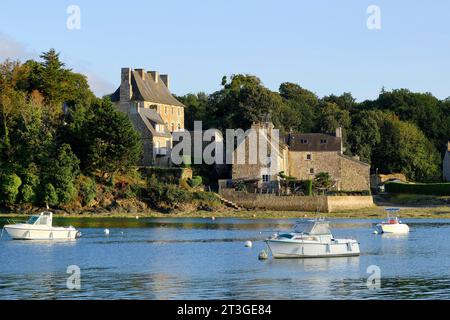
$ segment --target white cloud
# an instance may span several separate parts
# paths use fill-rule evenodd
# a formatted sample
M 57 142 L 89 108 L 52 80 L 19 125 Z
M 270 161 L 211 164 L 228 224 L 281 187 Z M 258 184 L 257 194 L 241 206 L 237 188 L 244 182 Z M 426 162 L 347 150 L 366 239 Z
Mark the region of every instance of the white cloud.
M 27 49 L 26 46 L 7 35 L 0 32 L 0 60 L 2 61 L 7 59 L 14 60 L 25 60 L 38 57 L 38 55 L 34 52 Z
M 117 88 L 110 82 L 103 78 L 97 74 L 83 68 L 81 68 L 81 71 L 77 71 L 87 76 L 88 82 L 92 91 L 98 96 L 101 97 L 107 94 L 110 94 L 114 92 Z
M 63 62 L 65 62 L 68 68 L 73 68 L 75 72 L 79 72 L 83 74 L 88 78 L 88 82 L 93 92 L 100 97 L 114 92 L 116 88 L 113 84 L 91 70 L 88 66 L 90 63 L 83 62 L 64 55 Z M 34 59 L 39 60 L 39 54 L 33 51 L 28 49 L 25 45 L 9 36 L 0 32 L 0 62 L 1 62 L 7 59 L 25 61 L 29 59 Z

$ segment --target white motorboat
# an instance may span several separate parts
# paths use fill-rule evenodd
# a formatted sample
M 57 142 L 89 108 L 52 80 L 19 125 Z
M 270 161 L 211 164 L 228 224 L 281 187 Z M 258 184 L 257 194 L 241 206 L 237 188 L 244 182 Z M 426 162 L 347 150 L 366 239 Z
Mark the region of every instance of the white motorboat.
M 396 214 L 399 210 L 400 209 L 392 208 L 388 208 L 390 209 L 386 209 L 387 213 L 387 220 L 382 222 L 382 223 L 376 225 L 376 230 L 378 233 L 393 234 L 405 234 L 409 233 L 410 230 L 408 225 L 401 222 L 399 219 L 398 215 Z
M 335 239 L 332 234 L 329 227 L 329 222 L 324 220 L 314 220 L 304 224 L 298 224 L 295 228 L 294 232 L 290 233 L 277 234 L 266 240 L 266 242 L 274 258 L 309 258 L 330 257 L 359 256 L 360 252 L 359 243 L 353 239 Z
M 34 215 L 26 223 L 18 223 L 5 225 L 4 228 L 11 238 L 15 240 L 74 240 L 81 235 L 74 227 L 54 227 L 52 224 L 53 212 L 43 212 L 38 215 Z

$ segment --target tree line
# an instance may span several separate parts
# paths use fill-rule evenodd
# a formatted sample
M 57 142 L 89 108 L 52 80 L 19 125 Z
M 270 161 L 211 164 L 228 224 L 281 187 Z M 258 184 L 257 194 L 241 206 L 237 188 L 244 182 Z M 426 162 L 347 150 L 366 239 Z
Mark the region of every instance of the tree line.
M 237 74 L 229 78 L 224 77 L 221 84 L 222 88 L 212 94 L 200 93 L 179 96 L 178 99 L 186 105 L 185 122 L 188 129 L 192 129 L 194 120 L 203 121 L 203 127 L 223 130 L 227 128 L 249 128 L 254 121 L 263 121 L 269 119 L 285 134 L 291 131 L 306 133 L 319 132 L 333 134 L 338 127 L 344 128 L 344 145 L 346 155 L 358 155 L 362 161 L 370 163 L 373 172 L 384 173 L 403 172 L 411 181 L 441 181 L 441 165 L 446 143 L 450 138 L 450 99 L 440 100 L 429 93 L 418 93 L 405 89 L 387 91 L 382 89 L 377 99 L 359 102 L 349 93 L 321 97 L 295 83 L 282 83 L 277 93 L 265 87 L 258 77 L 250 75 Z
M 42 54 L 40 61 L 30 60 L 23 63 L 7 60 L 0 65 L 0 204 L 6 205 L 21 204 L 44 205 L 57 205 L 69 203 L 79 196 L 84 201 L 90 201 L 96 194 L 96 180 L 109 180 L 116 172 L 125 172 L 139 160 L 142 150 L 140 139 L 127 116 L 117 111 L 108 98 L 97 98 L 91 91 L 85 76 L 66 68 L 56 51 L 52 49 Z

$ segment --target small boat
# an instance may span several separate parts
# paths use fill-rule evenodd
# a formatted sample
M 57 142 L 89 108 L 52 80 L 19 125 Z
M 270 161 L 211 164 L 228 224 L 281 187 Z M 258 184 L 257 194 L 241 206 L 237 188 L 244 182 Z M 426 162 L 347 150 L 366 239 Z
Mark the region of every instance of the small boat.
M 330 231 L 329 222 L 322 219 L 309 221 L 305 224 L 297 224 L 292 233 L 275 234 L 265 241 L 274 259 L 283 258 L 310 258 L 333 257 L 358 256 L 360 255 L 359 243 L 353 239 L 335 239 Z
M 4 228 L 11 238 L 15 240 L 74 240 L 82 234 L 72 226 L 68 227 L 53 227 L 52 223 L 53 213 L 51 212 L 43 212 L 38 215 L 33 215 L 27 222 L 10 224 L 4 226 Z
M 401 210 L 400 209 L 394 208 L 388 208 L 390 209 L 386 209 L 387 213 L 387 220 L 382 222 L 381 223 L 376 225 L 376 231 L 379 233 L 400 234 L 404 234 L 409 233 L 410 230 L 408 225 L 401 222 L 398 217 L 397 212 Z

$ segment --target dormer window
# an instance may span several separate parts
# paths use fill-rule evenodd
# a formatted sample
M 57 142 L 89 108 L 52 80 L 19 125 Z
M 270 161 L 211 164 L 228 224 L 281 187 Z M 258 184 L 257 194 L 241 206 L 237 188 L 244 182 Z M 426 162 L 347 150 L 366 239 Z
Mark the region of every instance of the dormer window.
M 300 142 L 302 144 L 308 144 L 308 140 L 306 139 L 301 139 Z
M 320 142 L 322 144 L 327 144 L 327 139 L 321 139 Z

